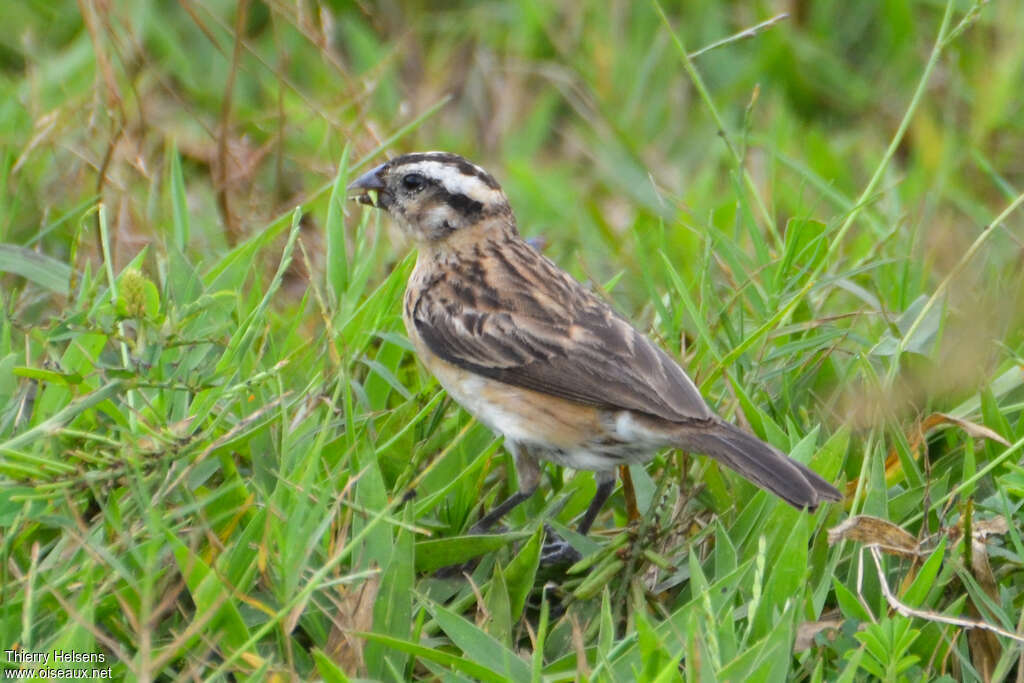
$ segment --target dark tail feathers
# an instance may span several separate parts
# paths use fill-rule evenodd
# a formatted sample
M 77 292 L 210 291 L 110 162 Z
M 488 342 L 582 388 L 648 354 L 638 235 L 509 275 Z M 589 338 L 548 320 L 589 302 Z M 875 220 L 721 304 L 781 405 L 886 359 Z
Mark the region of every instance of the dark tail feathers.
M 712 426 L 686 427 L 680 431 L 677 447 L 710 456 L 737 472 L 760 487 L 772 492 L 796 508 L 807 508 L 813 512 L 821 501 L 838 501 L 843 498 L 838 490 L 806 466 L 790 458 L 778 450 L 729 423 L 716 419 Z

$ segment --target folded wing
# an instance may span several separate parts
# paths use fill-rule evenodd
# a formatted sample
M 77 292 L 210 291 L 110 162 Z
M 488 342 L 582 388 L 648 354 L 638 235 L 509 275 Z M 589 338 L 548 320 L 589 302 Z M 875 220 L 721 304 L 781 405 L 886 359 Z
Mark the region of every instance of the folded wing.
M 530 275 L 530 287 L 499 286 L 492 297 L 469 297 L 460 294 L 472 288 L 472 283 L 458 281 L 458 273 L 422 293 L 411 308 L 411 320 L 429 349 L 450 363 L 503 382 L 585 404 L 612 409 L 628 409 L 675 422 L 709 419 L 712 415 L 691 380 L 671 358 L 601 300 L 538 254 L 534 260 L 515 264 L 515 277 L 522 279 Z M 506 285 L 516 278 L 495 276 Z M 530 268 L 546 272 L 529 273 Z

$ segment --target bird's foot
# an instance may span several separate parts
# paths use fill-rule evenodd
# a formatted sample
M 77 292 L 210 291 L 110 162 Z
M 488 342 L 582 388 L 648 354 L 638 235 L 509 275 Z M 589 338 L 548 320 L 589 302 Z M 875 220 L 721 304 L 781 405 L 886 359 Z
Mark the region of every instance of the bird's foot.
M 545 524 L 545 538 L 539 561 L 539 565 L 544 568 L 565 568 L 579 561 L 583 557 L 575 548 L 555 532 L 549 525 Z M 434 576 L 442 579 L 454 578 L 469 574 L 475 570 L 482 558 L 478 557 L 466 562 L 444 567 L 435 571 Z M 504 528 L 500 526 L 491 526 L 483 528 L 476 525 L 469 530 L 468 535 L 475 535 L 505 532 Z
M 542 567 L 565 566 L 573 564 L 582 558 L 581 554 L 565 540 L 558 536 L 550 526 L 545 525 L 545 540 L 541 550 L 540 564 Z

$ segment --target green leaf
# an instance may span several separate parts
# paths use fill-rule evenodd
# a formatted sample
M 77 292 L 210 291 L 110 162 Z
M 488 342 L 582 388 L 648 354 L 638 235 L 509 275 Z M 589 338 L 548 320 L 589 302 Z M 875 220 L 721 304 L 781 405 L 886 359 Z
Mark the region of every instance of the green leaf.
M 6 483 L 0 490 L 0 529 L 5 530 L 4 537 L 11 538 L 6 530 L 10 529 L 15 522 L 22 514 L 26 518 L 42 513 L 44 509 L 44 502 L 30 499 L 35 490 L 28 486 L 17 486 Z M 16 497 L 24 500 L 15 500 Z
M 932 588 L 935 578 L 942 566 L 947 537 L 943 535 L 935 549 L 920 568 L 916 576 L 902 598 L 903 602 L 913 607 L 920 607 L 923 603 Z
M 68 265 L 39 252 L 19 246 L 8 244 L 0 244 L 0 272 L 6 272 L 18 275 L 56 294 L 63 296 L 68 296 L 71 270 Z
M 434 602 L 424 599 L 424 605 L 455 645 L 461 649 L 465 655 L 476 661 L 487 661 L 508 679 L 525 683 L 531 680 L 530 666 L 510 649 L 461 616 Z
M 854 619 L 862 622 L 869 623 L 873 622 L 873 619 L 864 606 L 853 593 L 835 578 L 833 578 L 833 585 L 840 608 L 844 617 L 848 619 Z
M 216 371 L 221 374 L 232 368 L 238 368 L 240 359 L 247 353 L 258 331 L 263 326 L 265 314 L 291 263 L 295 244 L 299 234 L 301 214 L 300 208 L 296 208 L 291 215 L 291 229 L 274 276 L 256 307 L 249 314 L 235 332 L 227 346 L 216 367 Z
M 615 630 L 610 598 L 610 590 L 606 585 L 602 593 L 602 601 L 601 605 L 598 640 L 598 653 L 600 658 L 604 659 L 610 654 L 614 644 L 615 638 Z
M 0 406 L 9 406 L 14 399 L 15 394 L 18 389 L 18 382 L 16 379 L 15 368 L 19 359 L 18 354 L 11 352 L 4 356 L 0 357 Z M 2 320 L 0 320 L 0 325 L 2 325 Z
M 543 534 L 543 525 L 538 525 L 532 536 L 523 545 L 503 570 L 504 579 L 507 584 L 511 619 L 516 622 L 522 614 L 527 598 L 534 585 L 542 548 Z
M 381 634 L 364 632 L 355 634 L 370 641 L 379 643 L 388 647 L 403 651 L 421 658 L 438 663 L 455 671 L 461 672 L 481 681 L 497 683 L 507 683 L 508 677 L 478 662 L 494 660 L 491 656 L 481 659 L 461 657 L 439 649 L 424 646 L 404 640 Z
M 414 575 L 411 557 L 414 552 L 412 531 L 403 527 L 395 527 L 395 540 L 389 560 L 381 576 L 380 586 L 373 610 L 373 631 L 402 639 L 408 638 L 412 624 Z M 376 652 L 380 645 L 368 644 L 365 650 L 365 657 L 369 674 L 374 678 L 385 679 L 389 670 L 403 671 L 407 664 L 405 656 L 383 648 Z M 407 505 L 404 511 L 404 522 L 412 523 L 412 507 Z M 370 667 L 371 662 L 376 662 L 375 668 Z M 383 535 L 390 540 L 390 533 Z
M 334 307 L 342 300 L 348 288 L 349 271 L 350 265 L 345 231 L 344 208 L 347 197 L 347 187 L 349 175 L 349 157 L 350 147 L 346 143 L 338 167 L 338 171 L 330 195 L 325 226 L 327 247 L 326 252 L 326 272 L 329 296 Z
M 35 426 L 11 438 L 4 442 L 0 442 L 0 453 L 7 451 L 14 451 L 38 439 L 48 438 L 54 431 L 64 426 L 82 414 L 94 408 L 98 405 L 118 395 L 124 387 L 125 382 L 121 380 L 113 380 L 95 391 L 80 397 L 69 403 L 62 409 L 51 417 L 40 422 Z M 64 465 L 70 471 L 74 471 L 74 466 Z
M 785 244 L 783 256 L 779 271 L 780 277 L 786 277 L 791 267 L 796 265 L 810 271 L 816 266 L 824 255 L 827 247 L 824 237 L 827 226 L 820 221 L 810 219 L 792 218 L 787 221 L 784 239 Z
M 735 569 L 737 565 L 737 551 L 724 526 L 725 525 L 717 524 L 715 530 L 715 540 L 713 552 L 714 570 L 716 576 L 722 576 L 727 574 Z
M 173 244 L 179 253 L 185 253 L 190 237 L 190 228 L 185 186 L 180 157 L 176 144 L 172 143 L 169 153 L 169 163 L 170 187 L 172 211 L 173 237 Z
M 869 352 L 872 356 L 885 357 L 896 355 L 902 342 L 902 350 L 927 356 L 931 354 L 938 337 L 945 312 L 944 306 L 938 305 L 931 307 L 927 312 L 922 322 L 913 332 L 913 338 L 903 339 L 928 301 L 928 297 L 922 294 L 904 311 L 896 321 L 899 338 L 891 330 L 887 330 L 880 340 Z
M 317 666 L 317 671 L 325 683 L 349 683 L 350 680 L 337 664 L 320 648 L 313 648 L 312 654 Z
M 775 559 L 768 565 L 770 569 L 759 608 L 754 618 L 755 627 L 752 633 L 757 637 L 765 636 L 777 627 L 778 614 L 789 600 L 802 603 L 805 598 L 807 586 L 807 562 L 809 542 L 809 528 L 813 520 L 812 516 L 780 504 L 771 524 L 783 532 L 777 535 L 784 541 L 771 544 L 768 557 Z
M 474 558 L 494 551 L 508 544 L 528 537 L 530 532 L 511 532 L 502 534 L 474 535 L 460 536 L 438 539 L 420 540 L 416 542 L 416 571 L 420 573 L 431 572 L 446 566 L 460 564 Z
M 748 643 L 734 659 L 724 665 L 717 673 L 718 680 L 733 681 L 784 680 L 788 669 L 788 661 L 793 642 L 792 625 L 794 612 L 792 607 L 783 615 L 777 619 L 775 627 L 759 640 L 753 643 Z
M 166 532 L 166 537 L 195 606 L 195 619 L 209 620 L 206 627 L 221 634 L 221 647 L 234 651 L 241 647 L 249 640 L 251 635 L 239 610 L 239 603 L 234 599 L 238 586 L 224 581 L 219 573 L 214 571 L 191 549 L 184 545 L 169 528 Z M 216 612 L 211 618 L 207 613 Z M 258 656 L 254 650 L 251 655 Z
M 487 618 L 484 627 L 486 632 L 507 647 L 512 647 L 512 615 L 510 607 L 509 592 L 503 572 L 499 566 L 495 563 L 491 580 L 488 584 L 484 597 L 484 606 Z
M 58 384 L 65 386 L 75 386 L 81 384 L 84 379 L 80 373 L 74 372 L 67 373 L 39 368 L 20 366 L 15 366 L 12 370 L 15 376 L 23 377 L 37 380 L 43 382 Z
M 294 213 L 282 215 L 263 228 L 255 231 L 251 237 L 239 244 L 226 254 L 208 271 L 204 277 L 208 292 L 212 294 L 225 290 L 240 292 L 244 284 L 253 275 L 253 266 L 258 252 L 271 243 L 281 234 L 294 225 Z

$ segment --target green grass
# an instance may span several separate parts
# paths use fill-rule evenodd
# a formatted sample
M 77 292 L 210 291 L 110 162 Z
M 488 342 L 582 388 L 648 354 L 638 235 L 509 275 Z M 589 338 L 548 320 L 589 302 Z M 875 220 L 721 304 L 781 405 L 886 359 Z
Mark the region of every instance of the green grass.
M 694 52 L 776 16 L 771 3 L 554 3 L 498 1 L 429 9 L 422 4 L 250 3 L 88 3 L 4 3 L 0 58 L 0 650 L 100 652 L 117 680 L 865 680 L 997 680 L 1021 675 L 1024 592 L 1024 543 L 1018 528 L 1024 496 L 1024 217 L 1023 5 L 1017 2 L 794 3 L 792 14 L 691 58 Z M 393 153 L 427 149 L 455 150 L 491 170 L 506 189 L 525 235 L 544 237 L 548 256 L 594 287 L 684 363 L 716 410 L 792 454 L 850 492 L 845 503 L 804 515 L 702 457 L 667 452 L 631 472 L 642 519 L 631 525 L 618 489 L 586 539 L 568 529 L 596 489 L 592 475 L 547 466 L 541 492 L 509 516 L 507 533 L 476 539 L 464 535 L 483 510 L 515 488 L 514 469 L 499 440 L 447 399 L 415 358 L 400 321 L 400 301 L 413 258 L 385 219 L 344 200 L 346 178 Z M 906 531 L 903 555 L 884 553 L 877 567 L 862 537 L 830 543 L 826 532 L 854 515 L 872 515 Z M 564 576 L 538 566 L 543 520 L 579 546 L 585 560 Z M 434 568 L 481 556 L 470 581 L 433 579 Z M 1001 634 L 949 623 L 951 617 L 995 625 Z M 885 586 L 915 612 L 886 603 Z

